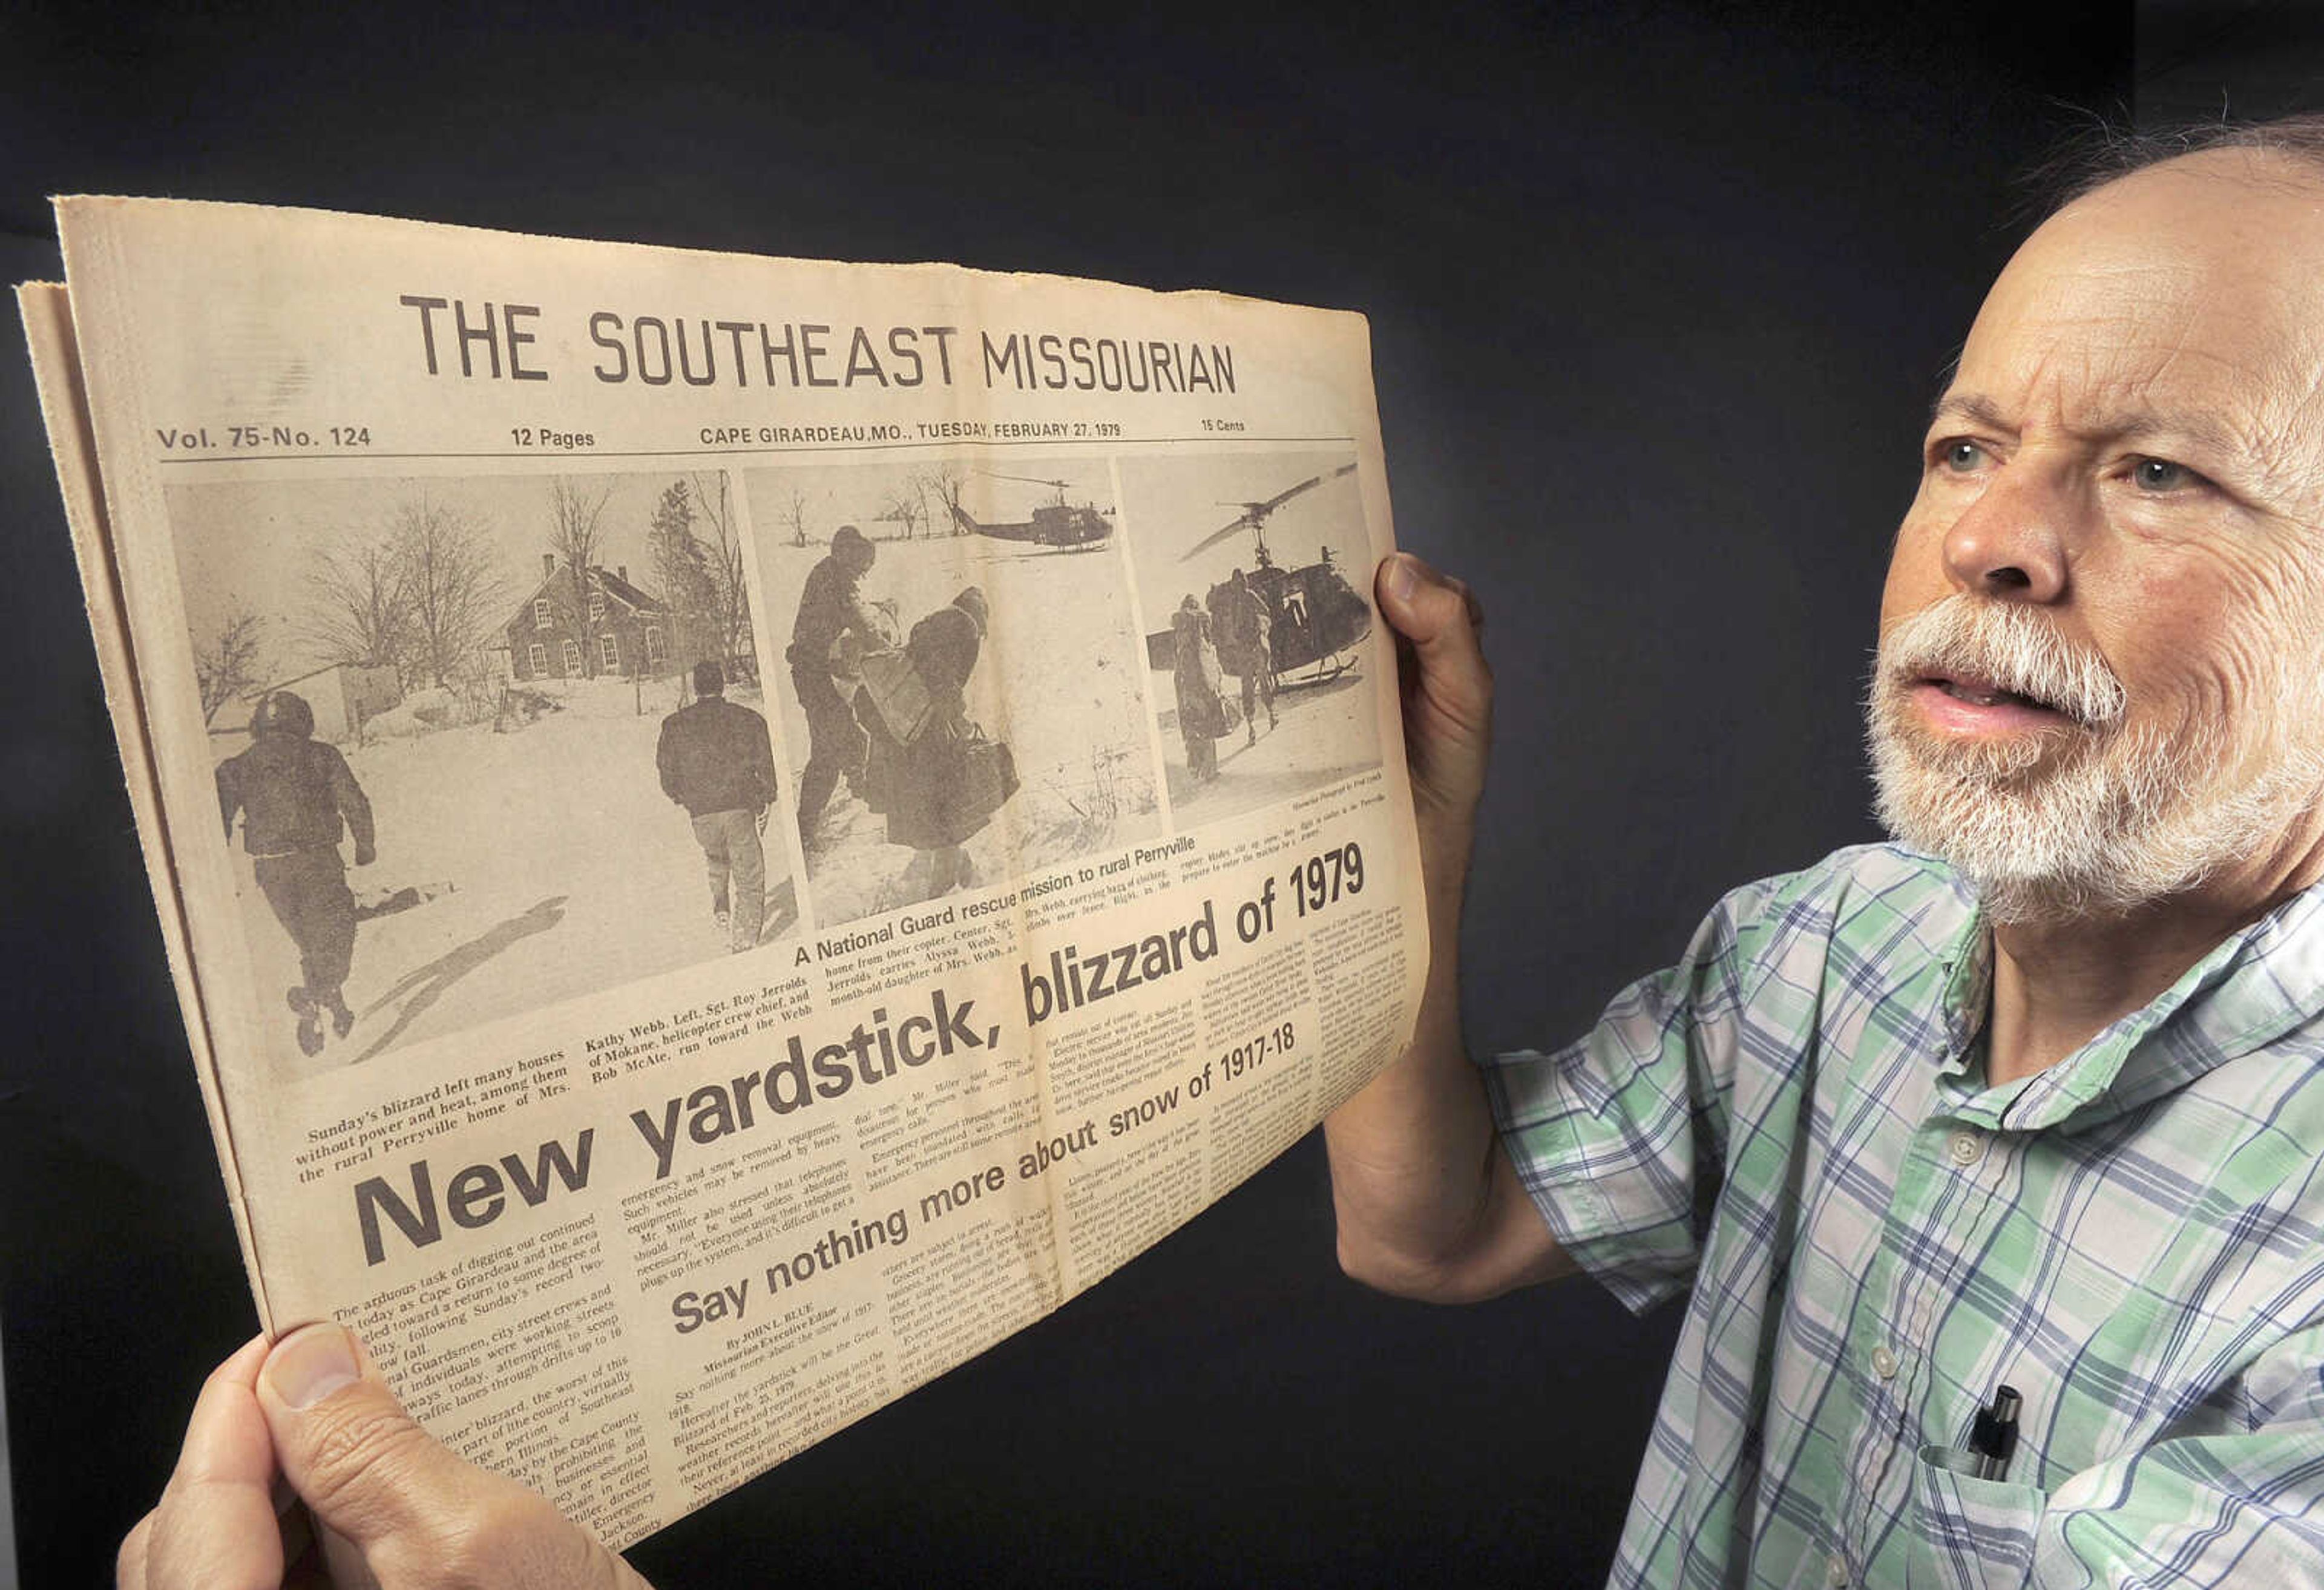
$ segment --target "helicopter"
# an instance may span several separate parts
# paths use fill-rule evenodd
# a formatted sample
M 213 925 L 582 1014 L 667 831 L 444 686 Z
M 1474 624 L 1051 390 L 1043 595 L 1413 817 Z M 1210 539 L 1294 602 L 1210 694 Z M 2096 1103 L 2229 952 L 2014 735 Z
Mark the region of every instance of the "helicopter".
M 1264 528 L 1268 517 L 1295 498 L 1326 483 L 1355 473 L 1353 463 L 1308 478 L 1262 501 L 1222 504 L 1241 508 L 1240 515 L 1183 554 L 1178 561 L 1187 562 L 1245 529 L 1255 538 L 1254 566 L 1243 575 L 1246 584 L 1266 603 L 1270 619 L 1271 665 L 1282 687 L 1323 684 L 1353 666 L 1352 648 L 1371 630 L 1371 607 L 1342 574 L 1329 546 L 1320 548 L 1319 562 L 1288 569 L 1277 565 L 1265 539 Z M 1149 667 L 1167 671 L 1176 665 L 1176 634 L 1165 630 L 1146 636 Z M 1233 588 L 1231 579 L 1210 586 L 1205 604 L 1214 615 L 1225 608 Z M 1247 672 L 1237 648 L 1222 637 L 1221 661 L 1231 674 Z
M 1055 548 L 1082 550 L 1102 545 L 1113 533 L 1112 511 L 1087 503 L 1069 505 L 1065 493 L 1072 482 L 1006 474 L 987 470 L 982 472 L 996 479 L 1047 486 L 1056 492 L 1055 501 L 1036 506 L 1028 521 L 1008 523 L 981 523 L 955 502 L 951 511 L 961 530 L 998 539 L 1030 542 Z

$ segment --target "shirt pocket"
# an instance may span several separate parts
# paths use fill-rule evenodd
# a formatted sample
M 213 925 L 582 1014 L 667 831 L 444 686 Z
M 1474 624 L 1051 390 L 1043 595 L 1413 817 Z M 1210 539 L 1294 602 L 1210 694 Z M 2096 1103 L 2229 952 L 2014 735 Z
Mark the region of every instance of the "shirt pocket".
M 1998 1590 L 2027 1585 L 2032 1571 L 2035 1534 L 2048 1496 L 2036 1485 L 1978 1477 L 1962 1470 L 1972 1459 L 1958 1448 L 1932 1444 L 1921 1447 L 1915 1465 L 1906 1584 L 1913 1590 Z

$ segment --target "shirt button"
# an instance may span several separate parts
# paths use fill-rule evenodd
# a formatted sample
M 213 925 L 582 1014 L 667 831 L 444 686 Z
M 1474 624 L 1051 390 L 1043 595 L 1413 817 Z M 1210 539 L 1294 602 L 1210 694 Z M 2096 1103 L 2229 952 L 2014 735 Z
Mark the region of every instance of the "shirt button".
M 1836 1590 L 1843 1590 L 1849 1581 L 1849 1568 L 1844 1558 L 1835 1552 L 1827 1559 L 1826 1582 Z
M 1898 1360 L 1890 1348 L 1884 1345 L 1876 1347 L 1870 1356 L 1871 1365 L 1876 1374 L 1884 1381 L 1894 1377 L 1898 1368 Z
M 1950 1158 L 1957 1166 L 1965 1168 L 1973 1165 L 1980 1159 L 1984 1150 L 1984 1141 L 1975 1133 L 1964 1130 L 1955 1134 L 1950 1141 L 1948 1151 Z

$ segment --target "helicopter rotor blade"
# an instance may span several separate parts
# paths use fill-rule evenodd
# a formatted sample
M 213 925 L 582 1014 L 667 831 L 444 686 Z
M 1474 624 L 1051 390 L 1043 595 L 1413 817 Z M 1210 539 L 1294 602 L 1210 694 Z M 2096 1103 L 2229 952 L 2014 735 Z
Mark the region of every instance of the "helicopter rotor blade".
M 1354 472 L 1356 464 L 1352 461 L 1333 471 L 1314 476 L 1296 484 L 1250 510 L 1262 519 L 1292 499 L 1315 487 Z
M 1351 462 L 1330 472 L 1311 477 L 1296 484 L 1266 501 L 1227 505 L 1242 507 L 1244 510 L 1239 517 L 1183 554 L 1179 561 L 1187 561 L 1245 528 L 1262 533 L 1265 521 L 1271 513 L 1294 498 L 1317 486 L 1353 473 L 1357 465 Z
M 1224 526 L 1181 555 L 1179 562 L 1187 562 L 1222 542 L 1246 529 L 1258 530 L 1260 522 L 1246 512 Z
M 1073 484 L 1071 481 L 1025 476 L 988 470 L 980 471 L 992 478 L 1047 486 L 1062 491 L 1068 489 Z

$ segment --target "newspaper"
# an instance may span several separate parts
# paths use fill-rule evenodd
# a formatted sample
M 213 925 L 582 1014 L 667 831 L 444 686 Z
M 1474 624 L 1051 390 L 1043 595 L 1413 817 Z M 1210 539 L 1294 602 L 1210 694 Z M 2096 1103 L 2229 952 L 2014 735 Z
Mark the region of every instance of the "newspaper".
M 1364 1083 L 1408 1039 L 1428 957 L 1389 641 L 1370 604 L 1370 570 L 1393 544 L 1365 326 L 1356 315 L 942 266 L 840 265 L 546 239 L 360 216 L 161 200 L 65 199 L 58 207 L 69 285 L 19 289 L 109 700 L 203 1092 L 263 1322 L 337 1319 L 356 1330 L 420 1420 L 456 1451 L 530 1483 L 617 1547 L 636 1539 L 1058 1307 L 1236 1185 Z

